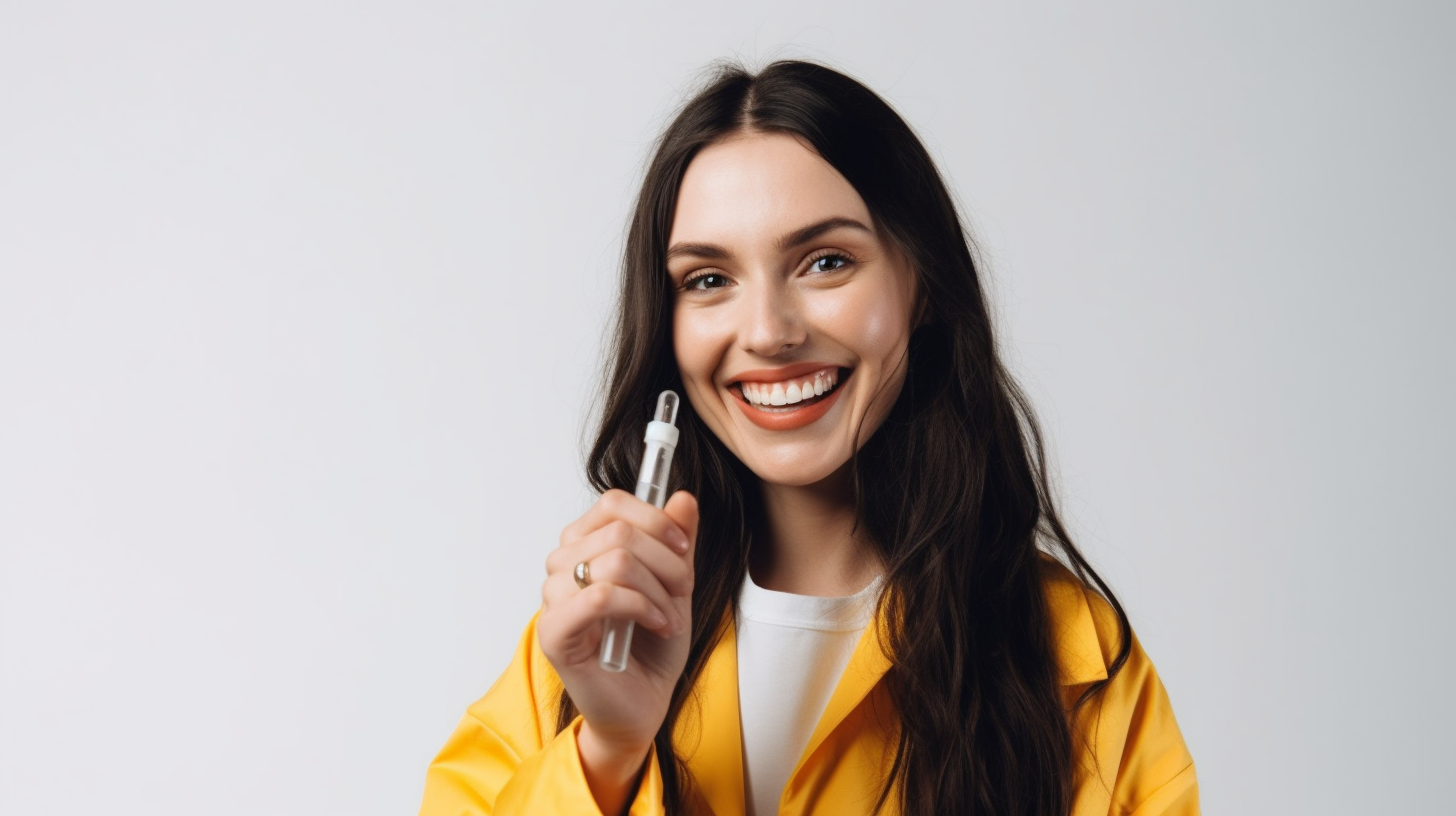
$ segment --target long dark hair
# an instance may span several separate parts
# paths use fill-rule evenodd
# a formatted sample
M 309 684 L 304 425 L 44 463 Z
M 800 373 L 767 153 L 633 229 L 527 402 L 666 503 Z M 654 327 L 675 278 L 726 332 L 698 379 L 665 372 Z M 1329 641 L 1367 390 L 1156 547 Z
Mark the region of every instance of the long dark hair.
M 589 479 L 596 489 L 632 488 L 641 454 L 641 425 L 660 389 L 682 387 L 672 348 L 673 293 L 664 258 L 680 185 L 689 163 L 704 146 L 742 130 L 795 134 L 809 144 L 856 188 L 882 232 L 903 252 L 915 273 L 925 312 L 910 341 L 904 387 L 884 423 L 864 444 L 852 463 L 859 525 L 887 567 L 881 615 L 889 624 L 884 645 L 893 665 L 884 679 L 898 715 L 898 745 L 876 809 L 898 790 L 899 809 L 905 814 L 1068 814 L 1072 797 L 1073 753 L 1070 718 L 1107 683 L 1091 684 L 1068 712 L 1061 695 L 1042 583 L 1041 548 L 1052 552 L 1103 593 L 1119 619 L 1122 639 L 1109 675 L 1121 669 L 1131 644 L 1127 617 L 1115 597 L 1073 545 L 1051 502 L 1041 436 L 1028 402 L 1001 363 L 969 242 L 949 193 L 927 152 L 906 123 L 885 102 L 857 81 L 818 64 L 780 60 L 756 74 L 729 64 L 688 103 L 662 136 L 648 169 L 630 225 L 601 424 L 587 461 Z M 746 573 L 759 502 L 756 479 L 684 405 L 675 471 L 677 485 L 698 497 L 701 511 L 690 654 L 656 741 L 668 813 L 683 813 L 691 780 L 670 742 L 674 725 L 733 608 Z M 576 715 L 570 699 L 563 697 L 557 715 L 561 729 Z

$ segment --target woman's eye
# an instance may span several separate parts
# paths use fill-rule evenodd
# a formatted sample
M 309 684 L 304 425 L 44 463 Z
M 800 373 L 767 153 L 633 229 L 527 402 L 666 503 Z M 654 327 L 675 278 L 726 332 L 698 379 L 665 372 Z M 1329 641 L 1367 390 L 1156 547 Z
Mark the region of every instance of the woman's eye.
M 836 271 L 847 265 L 850 261 L 846 256 L 835 254 L 828 254 L 815 259 L 811 263 L 811 271 L 823 273 Z
M 725 276 L 718 274 L 708 273 L 689 278 L 684 284 L 683 288 L 689 290 L 702 290 L 718 288 L 728 285 L 728 281 Z

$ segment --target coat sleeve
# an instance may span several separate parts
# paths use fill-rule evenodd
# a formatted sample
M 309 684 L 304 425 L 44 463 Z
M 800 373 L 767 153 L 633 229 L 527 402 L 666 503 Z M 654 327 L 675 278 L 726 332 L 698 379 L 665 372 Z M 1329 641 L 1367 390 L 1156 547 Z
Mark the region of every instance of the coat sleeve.
M 1076 814 L 1106 813 L 1110 816 L 1200 816 L 1197 781 L 1193 761 L 1174 716 L 1170 699 L 1147 654 L 1134 634 L 1126 663 L 1104 690 L 1079 713 L 1076 737 L 1092 748 L 1093 760 L 1079 792 Z M 1088 591 L 1089 603 L 1108 662 L 1115 654 L 1118 637 L 1116 616 L 1104 599 Z
M 1124 714 L 1118 719 L 1126 722 L 1126 736 L 1120 756 L 1107 758 L 1118 763 L 1111 813 L 1117 816 L 1199 816 L 1200 812 L 1195 768 L 1176 721 L 1168 695 L 1151 662 L 1135 637 L 1128 662 L 1107 690 L 1117 697 Z
M 586 781 L 577 745 L 581 717 L 557 735 L 554 728 L 555 710 L 562 686 L 537 644 L 535 618 L 526 629 L 509 667 L 482 698 L 471 706 L 427 770 L 421 816 L 515 816 L 525 814 L 600 814 Z M 632 816 L 660 816 L 662 812 L 662 784 L 654 750 L 647 758 L 647 768 L 629 811 Z

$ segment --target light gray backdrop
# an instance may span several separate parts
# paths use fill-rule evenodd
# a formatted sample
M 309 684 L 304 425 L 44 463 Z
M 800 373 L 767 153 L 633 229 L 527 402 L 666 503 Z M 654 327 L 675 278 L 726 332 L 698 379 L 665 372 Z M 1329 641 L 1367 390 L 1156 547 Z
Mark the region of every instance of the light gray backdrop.
M 1451 543 L 1453 219 L 1453 11 L 1439 4 L 988 5 L 831 3 L 585 4 L 261 2 L 41 3 L 0 4 L 0 812 L 7 814 L 400 814 L 416 809 L 425 767 L 461 714 L 502 669 L 536 604 L 545 553 L 590 499 L 579 466 L 626 212 L 651 139 L 714 57 L 825 59 L 877 88 L 917 127 L 952 181 L 983 249 L 1009 357 L 1045 419 L 1073 532 L 1120 593 L 1168 685 L 1213 814 L 1432 812 L 1453 762 Z

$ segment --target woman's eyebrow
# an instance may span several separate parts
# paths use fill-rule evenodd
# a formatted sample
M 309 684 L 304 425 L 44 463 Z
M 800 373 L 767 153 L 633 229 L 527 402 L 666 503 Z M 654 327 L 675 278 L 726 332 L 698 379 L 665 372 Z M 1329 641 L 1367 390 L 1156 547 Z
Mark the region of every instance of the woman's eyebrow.
M 786 251 L 812 241 L 826 233 L 838 229 L 847 228 L 861 231 L 873 237 L 873 230 L 857 220 L 851 218 L 836 216 L 815 223 L 788 233 L 778 239 L 776 245 L 780 251 Z M 691 257 L 709 260 L 723 260 L 731 258 L 731 253 L 723 247 L 715 244 L 693 242 L 677 243 L 668 249 L 665 260 L 669 262 L 680 257 Z
M 722 260 L 730 258 L 730 253 L 722 247 L 714 244 L 702 243 L 678 243 L 668 249 L 665 260 L 669 262 L 679 257 L 693 257 L 710 260 Z
M 852 218 L 835 216 L 789 233 L 780 238 L 777 244 L 780 250 L 786 250 L 794 248 L 814 240 L 824 234 L 833 230 L 845 228 L 860 230 L 873 237 L 873 231 L 862 223 Z

